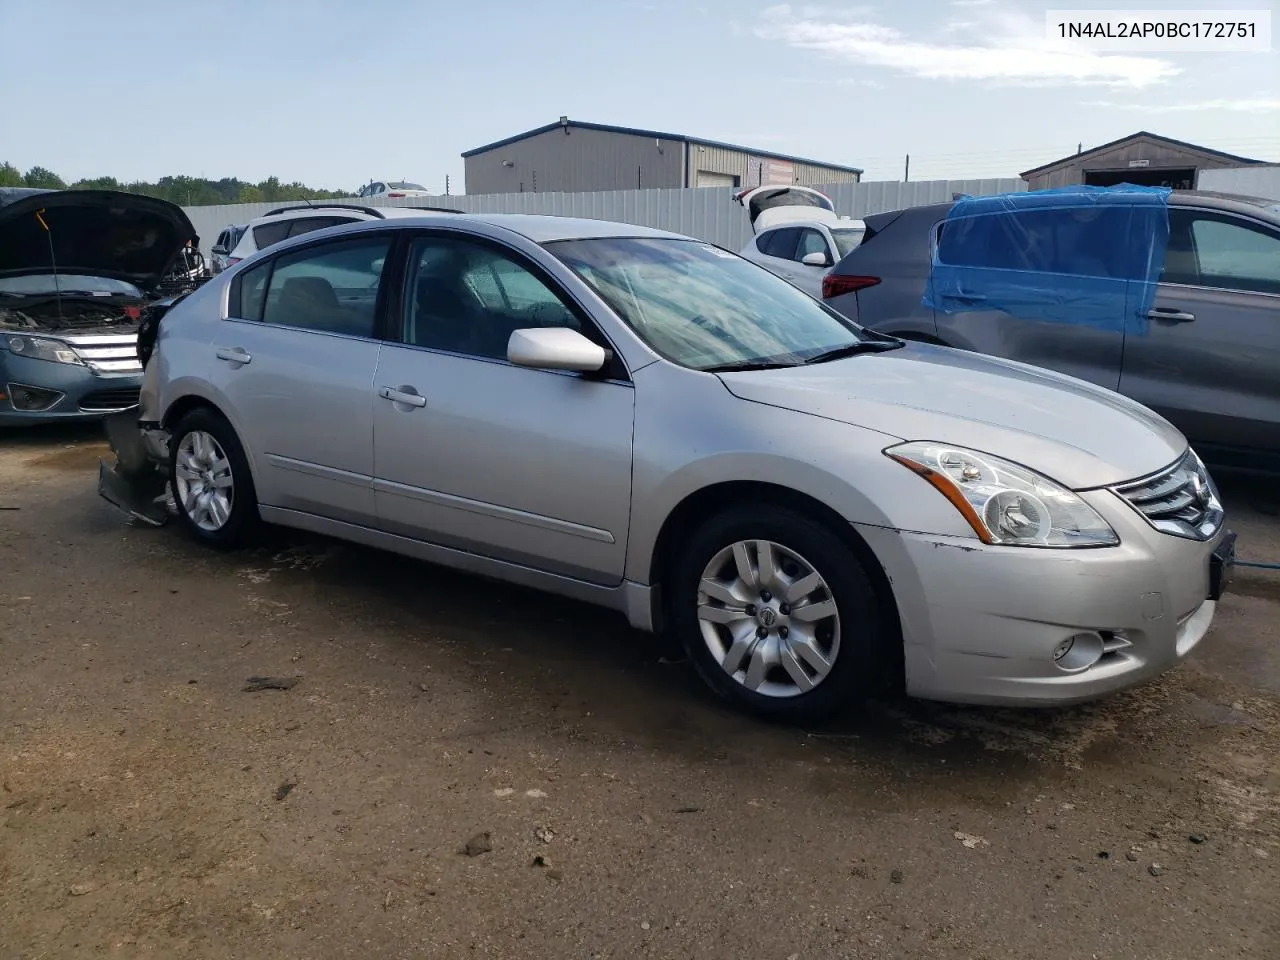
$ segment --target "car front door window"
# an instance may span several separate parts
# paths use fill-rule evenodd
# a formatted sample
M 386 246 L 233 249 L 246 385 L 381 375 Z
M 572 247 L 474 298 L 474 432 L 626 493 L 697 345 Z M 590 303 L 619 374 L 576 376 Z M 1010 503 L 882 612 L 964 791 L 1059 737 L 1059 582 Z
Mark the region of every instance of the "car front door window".
M 802 261 L 808 254 L 819 253 L 829 257 L 827 242 L 821 233 L 814 229 L 804 229 L 801 234 L 794 257 L 795 261 Z
M 1195 255 L 1199 284 L 1209 287 L 1280 295 L 1280 235 L 1231 218 L 1199 214 L 1190 223 L 1190 235 Z
M 518 329 L 542 326 L 582 328 L 578 318 L 546 283 L 512 258 L 486 245 L 440 237 L 426 237 L 415 241 L 410 253 L 407 271 L 403 339 L 407 344 L 491 359 L 506 360 L 510 334 Z

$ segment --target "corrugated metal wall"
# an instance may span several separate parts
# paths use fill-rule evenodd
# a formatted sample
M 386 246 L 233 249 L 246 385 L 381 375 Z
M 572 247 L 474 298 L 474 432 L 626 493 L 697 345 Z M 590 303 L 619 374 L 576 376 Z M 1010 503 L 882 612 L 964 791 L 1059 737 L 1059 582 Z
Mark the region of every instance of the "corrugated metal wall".
M 745 211 L 732 201 L 733 189 L 724 188 L 636 190 L 589 193 L 527 193 L 456 196 L 382 201 L 379 206 L 437 206 L 477 213 L 524 213 L 603 219 L 664 229 L 712 242 L 737 252 L 752 237 Z M 833 200 L 839 215 L 857 217 L 912 206 L 950 200 L 954 194 L 986 195 L 1024 190 L 1027 186 L 1021 179 L 988 179 L 980 180 L 900 182 L 867 182 L 818 185 Z M 231 223 L 242 224 L 288 203 L 255 203 L 184 208 L 198 231 L 205 256 L 222 228 Z M 336 202 L 360 203 L 351 199 Z
M 688 145 L 688 185 L 697 187 L 699 182 L 698 172 L 730 174 L 736 176 L 741 187 L 758 185 L 759 164 L 777 163 L 784 166 L 791 171 L 793 182 L 807 186 L 817 186 L 840 182 L 858 182 L 858 174 L 839 172 L 818 164 L 809 164 L 792 161 L 784 161 L 762 154 L 699 143 L 691 141 Z
M 683 186 L 683 142 L 676 140 L 661 140 L 571 126 L 569 133 L 556 129 L 465 158 L 465 189 L 469 195 L 496 194 L 524 192 L 595 191 L 623 185 L 640 189 Z

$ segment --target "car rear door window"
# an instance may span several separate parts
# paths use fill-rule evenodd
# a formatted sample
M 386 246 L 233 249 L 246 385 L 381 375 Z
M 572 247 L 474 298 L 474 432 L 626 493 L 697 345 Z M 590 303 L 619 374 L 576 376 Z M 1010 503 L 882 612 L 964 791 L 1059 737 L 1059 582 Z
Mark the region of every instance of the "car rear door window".
M 329 333 L 368 338 L 374 336 L 377 299 L 383 267 L 392 241 L 384 235 L 327 243 L 275 257 L 261 312 L 262 322 Z M 246 303 L 242 284 L 241 303 Z
M 256 321 L 261 320 L 263 303 L 272 267 L 271 261 L 265 261 L 237 275 L 233 282 L 229 297 L 228 313 L 230 317 Z
M 253 228 L 254 239 L 257 250 L 262 250 L 287 238 L 290 227 L 290 221 L 286 220 L 272 222 L 258 225 Z
M 1127 261 L 1134 252 L 1118 238 L 1128 237 L 1132 211 L 1127 206 L 1106 207 L 1050 208 L 983 214 L 946 221 L 941 225 L 937 249 L 939 261 L 946 265 L 1103 278 L 1123 278 L 1133 275 L 1133 268 Z
M 508 341 L 513 330 L 535 327 L 567 327 L 582 331 L 581 321 L 556 291 L 522 263 L 490 246 L 451 238 L 427 237 L 416 240 L 409 254 L 402 339 L 408 344 L 491 359 L 506 360 Z
M 785 228 L 774 231 L 770 239 L 768 248 L 763 251 L 769 256 L 777 258 L 790 260 L 794 258 L 796 247 L 799 241 L 801 231 L 797 228 Z

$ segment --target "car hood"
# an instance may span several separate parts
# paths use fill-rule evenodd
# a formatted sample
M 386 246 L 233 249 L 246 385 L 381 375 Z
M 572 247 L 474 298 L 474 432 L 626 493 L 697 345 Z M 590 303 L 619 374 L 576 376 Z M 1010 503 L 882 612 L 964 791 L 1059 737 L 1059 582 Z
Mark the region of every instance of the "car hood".
M 0 277 L 53 273 L 76 274 L 104 277 L 129 282 L 147 291 L 156 287 L 187 242 L 199 243 L 194 226 L 180 206 L 159 199 L 116 191 L 0 189 Z
M 853 424 L 904 440 L 940 442 L 981 451 L 1022 464 L 1076 490 L 1098 487 L 1145 476 L 1171 463 L 1186 450 L 1186 439 L 1168 421 L 1132 400 L 1080 380 L 1025 365 L 946 348 L 911 343 L 890 352 L 863 354 L 832 362 L 771 370 L 719 374 L 729 391 L 741 399 Z

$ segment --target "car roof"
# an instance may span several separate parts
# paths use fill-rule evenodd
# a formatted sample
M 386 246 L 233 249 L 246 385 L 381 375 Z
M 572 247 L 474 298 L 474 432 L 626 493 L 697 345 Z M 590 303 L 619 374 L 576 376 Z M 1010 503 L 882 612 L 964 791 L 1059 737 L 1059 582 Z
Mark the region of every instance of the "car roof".
M 396 219 L 402 227 L 456 227 L 468 224 L 492 226 L 512 232 L 538 244 L 556 241 L 587 239 L 666 239 L 697 242 L 692 238 L 663 230 L 612 221 L 545 215 L 513 214 L 470 214 L 455 212 L 448 215 L 406 207 L 380 208 L 389 216 L 384 220 L 362 215 L 357 223 L 337 225 L 283 240 L 268 249 L 282 250 L 334 233 L 349 231 L 363 232 L 387 227 L 387 220 Z M 284 215 L 254 219 L 249 225 L 283 219 Z
M 538 243 L 562 240 L 624 238 L 649 238 L 690 239 L 679 234 L 648 227 L 597 219 L 525 214 L 466 214 L 464 219 L 485 223 L 512 231 Z M 449 222 L 455 222 L 463 218 L 450 218 Z
M 1280 201 L 1272 199 L 1263 198 L 1212 191 L 1175 191 L 1169 200 L 1172 205 L 1206 207 L 1254 215 L 1261 213 L 1270 214 L 1269 219 L 1280 221 Z
M 421 216 L 429 212 L 438 212 L 461 213 L 447 208 L 424 208 L 385 206 L 372 207 L 347 203 L 336 202 L 330 203 L 300 204 L 277 208 L 251 220 L 244 226 L 252 226 L 284 220 L 317 216 L 350 215 L 358 219 L 382 219 Z

